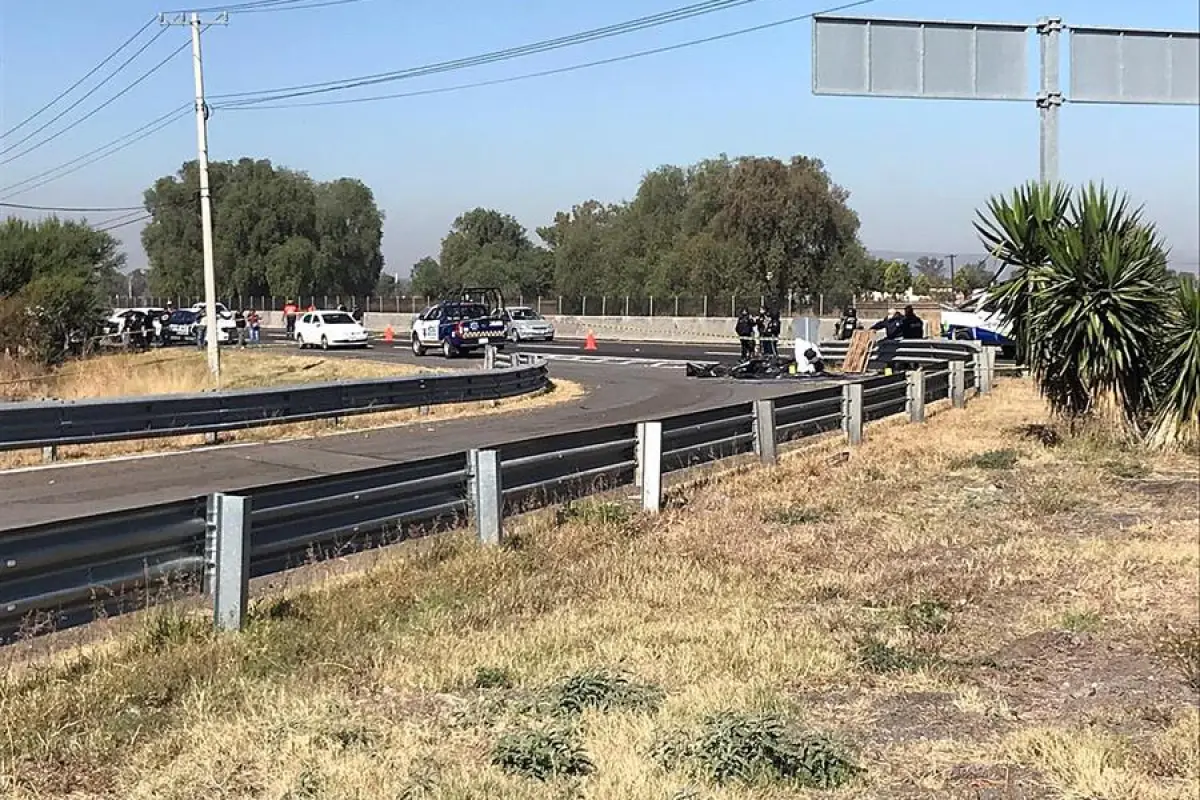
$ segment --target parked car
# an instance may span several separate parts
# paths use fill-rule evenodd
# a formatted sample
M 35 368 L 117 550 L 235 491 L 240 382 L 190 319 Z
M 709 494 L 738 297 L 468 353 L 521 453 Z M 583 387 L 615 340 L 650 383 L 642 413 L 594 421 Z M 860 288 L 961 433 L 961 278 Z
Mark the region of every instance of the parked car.
M 236 322 L 231 317 L 222 317 L 218 308 L 217 320 L 218 344 L 230 344 L 236 342 L 237 336 Z M 192 334 L 195 338 L 198 329 L 203 327 L 207 331 L 207 320 L 202 308 L 196 315 L 192 328 Z
M 319 346 L 323 349 L 342 346 L 361 347 L 368 347 L 368 335 L 366 329 L 346 311 L 310 311 L 302 314 L 297 320 L 293 337 L 300 349 L 312 346 Z
M 411 333 L 412 353 L 422 357 L 430 348 L 441 348 L 444 357 L 453 358 L 459 354 L 491 344 L 502 347 L 507 335 L 507 325 L 502 316 L 502 309 L 495 312 L 483 303 L 463 300 L 448 300 L 430 307 L 414 320 Z
M 165 309 L 148 307 L 137 307 L 139 308 L 119 309 L 115 310 L 104 323 L 102 330 L 103 335 L 108 339 L 108 344 L 120 344 L 122 336 L 126 331 L 133 332 L 140 332 L 146 330 L 148 325 L 155 339 L 159 334 L 161 323 L 160 318 Z
M 216 301 L 215 306 L 216 313 L 219 319 L 232 319 L 233 313 L 222 303 Z M 189 309 L 202 317 L 206 312 L 206 303 L 201 302 L 193 304 Z
M 159 338 L 165 345 L 177 342 L 190 342 L 194 340 L 196 335 L 195 327 L 201 315 L 189 309 L 177 309 L 165 313 L 161 317 Z
M 532 340 L 553 341 L 555 334 L 555 329 L 553 324 L 539 313 L 531 308 L 522 306 L 518 306 L 507 309 L 502 316 L 508 326 L 508 340 L 515 343 Z

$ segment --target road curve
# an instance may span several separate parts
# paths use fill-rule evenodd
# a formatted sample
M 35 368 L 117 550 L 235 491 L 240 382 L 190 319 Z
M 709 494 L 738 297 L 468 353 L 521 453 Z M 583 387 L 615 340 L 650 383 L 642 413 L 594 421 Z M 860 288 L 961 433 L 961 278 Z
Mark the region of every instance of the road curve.
M 740 384 L 734 382 L 687 379 L 681 369 L 552 362 L 551 375 L 578 382 L 588 390 L 586 396 L 561 405 L 534 411 L 417 424 L 276 443 L 251 443 L 174 453 L 0 473 L 0 530 L 185 498 L 214 491 L 235 491 L 253 486 L 367 468 L 578 429 L 643 420 L 797 391 L 795 382 Z M 414 358 L 400 348 L 339 355 L 411 362 Z M 537 352 L 536 344 L 524 349 Z

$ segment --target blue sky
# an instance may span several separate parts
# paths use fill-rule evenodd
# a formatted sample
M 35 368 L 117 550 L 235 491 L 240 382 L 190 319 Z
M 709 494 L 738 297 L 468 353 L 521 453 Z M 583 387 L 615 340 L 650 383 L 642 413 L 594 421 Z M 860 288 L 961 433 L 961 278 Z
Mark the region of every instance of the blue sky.
M 367 181 L 387 215 L 384 246 L 388 271 L 405 274 L 414 260 L 434 252 L 455 215 L 478 205 L 510 211 L 531 230 L 589 196 L 612 202 L 630 197 L 644 171 L 664 163 L 686 164 L 714 155 L 808 155 L 822 158 L 836 181 L 849 188 L 867 246 L 881 251 L 973 253 L 980 249 L 971 227 L 974 210 L 991 195 L 1037 175 L 1038 117 L 1033 103 L 930 101 L 824 97 L 811 94 L 811 22 L 802 22 L 721 42 L 567 74 L 485 88 L 366 104 L 274 111 L 215 111 L 210 123 L 211 158 L 265 157 L 323 180 L 348 174 Z M 685 0 L 609 0 L 603 4 L 525 0 L 367 0 L 311 10 L 232 15 L 229 25 L 204 34 L 206 80 L 209 96 L 354 76 L 467 56 L 571 33 L 681 6 Z M 1061 112 L 1061 178 L 1073 182 L 1100 179 L 1127 189 L 1160 225 L 1181 264 L 1194 269 L 1200 249 L 1200 112 L 1196 107 L 1068 106 Z M 139 0 L 69 0 L 0 0 L 0 129 L 8 129 L 82 75 L 155 13 L 176 7 Z M 1196 0 L 1004 0 L 877 0 L 854 15 L 1029 22 L 1051 13 L 1072 24 L 1196 30 L 1200 23 Z M 659 28 L 527 58 L 327 97 L 426 89 L 553 68 L 697 38 L 822 9 L 834 0 L 760 0 L 742 7 Z M 36 205 L 137 206 L 144 188 L 195 155 L 195 127 L 189 117 L 124 151 L 39 189 L 2 199 Z M 83 154 L 191 100 L 193 74 L 186 53 L 86 122 L 51 143 L 0 168 L 3 187 Z M 170 29 L 130 68 L 42 137 L 95 106 L 187 40 L 186 28 Z M 128 245 L 131 267 L 144 265 L 135 225 L 117 231 Z

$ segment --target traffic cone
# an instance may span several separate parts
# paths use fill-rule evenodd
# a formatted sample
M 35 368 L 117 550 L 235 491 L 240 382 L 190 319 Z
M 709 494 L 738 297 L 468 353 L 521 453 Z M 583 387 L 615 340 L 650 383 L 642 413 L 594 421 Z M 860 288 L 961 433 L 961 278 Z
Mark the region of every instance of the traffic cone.
M 394 332 L 391 324 L 388 324 L 384 332 L 384 341 L 389 343 L 393 341 L 394 337 Z
M 586 336 L 585 341 L 584 350 L 589 351 L 596 351 L 598 348 L 596 338 L 593 332 L 589 330 Z

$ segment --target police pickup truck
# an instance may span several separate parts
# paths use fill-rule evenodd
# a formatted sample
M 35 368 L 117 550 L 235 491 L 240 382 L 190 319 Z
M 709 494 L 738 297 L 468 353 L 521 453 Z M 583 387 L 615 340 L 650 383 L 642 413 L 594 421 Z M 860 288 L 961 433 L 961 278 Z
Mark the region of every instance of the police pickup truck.
M 507 327 L 502 317 L 489 308 L 487 304 L 467 299 L 444 301 L 428 308 L 414 320 L 411 333 L 412 352 L 417 356 L 423 356 L 430 349 L 439 348 L 445 358 L 452 358 L 461 353 L 492 344 L 501 350 L 506 340 Z

